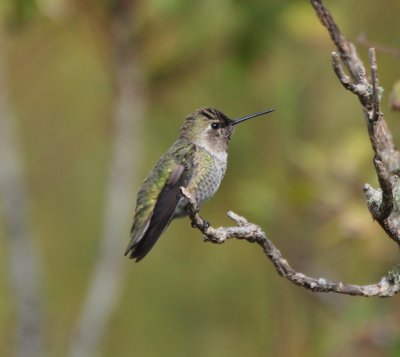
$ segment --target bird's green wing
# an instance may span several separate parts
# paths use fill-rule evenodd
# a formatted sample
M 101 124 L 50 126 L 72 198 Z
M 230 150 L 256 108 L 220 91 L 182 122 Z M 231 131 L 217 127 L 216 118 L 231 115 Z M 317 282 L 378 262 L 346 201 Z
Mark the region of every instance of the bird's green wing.
M 163 156 L 157 164 L 144 182 L 141 189 L 138 194 L 137 204 L 134 221 L 131 231 L 131 240 L 124 255 L 129 254 L 129 257 L 139 261 L 149 252 L 163 232 L 168 226 L 172 218 L 180 199 L 179 188 L 186 185 L 189 179 L 188 171 L 189 156 L 192 153 L 193 147 L 186 147 L 174 146 L 170 149 L 172 156 L 170 152 Z

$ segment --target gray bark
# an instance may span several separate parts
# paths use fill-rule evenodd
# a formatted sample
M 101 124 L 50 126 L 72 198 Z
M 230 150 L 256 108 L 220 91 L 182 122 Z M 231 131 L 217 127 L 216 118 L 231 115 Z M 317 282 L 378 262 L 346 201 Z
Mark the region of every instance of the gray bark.
M 343 86 L 358 97 L 363 112 L 374 157 L 374 164 L 380 187 L 377 191 L 369 185 L 364 185 L 364 191 L 368 207 L 374 220 L 378 222 L 389 238 L 390 238 L 400 247 L 400 235 L 399 182 L 400 152 L 395 149 L 391 133 L 380 107 L 382 89 L 378 85 L 378 70 L 374 48 L 369 48 L 369 66 L 371 79 L 368 78 L 364 64 L 358 56 L 355 45 L 344 37 L 329 11 L 324 5 L 322 0 L 309 0 L 321 22 L 326 28 L 337 51 L 332 53 L 333 69 Z M 182 195 L 188 200 L 192 225 L 198 228 L 202 233 L 205 241 L 220 244 L 231 238 L 241 239 L 249 242 L 258 244 L 263 250 L 265 255 L 273 264 L 278 274 L 287 279 L 292 283 L 315 292 L 331 292 L 356 296 L 370 297 L 374 296 L 383 297 L 393 296 L 400 293 L 400 267 L 398 266 L 391 270 L 375 284 L 361 286 L 347 283 L 330 281 L 324 278 L 314 278 L 294 270 L 258 225 L 249 222 L 244 218 L 232 212 L 227 214 L 237 223 L 237 227 L 226 227 L 212 228 L 198 213 L 197 204 L 185 189 L 181 187 Z M 349 77 L 344 71 L 342 64 L 346 67 Z

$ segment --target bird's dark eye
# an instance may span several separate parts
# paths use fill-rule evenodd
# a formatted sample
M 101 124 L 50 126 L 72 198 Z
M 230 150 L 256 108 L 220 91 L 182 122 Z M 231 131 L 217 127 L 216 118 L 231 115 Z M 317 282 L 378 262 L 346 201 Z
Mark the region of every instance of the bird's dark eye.
M 211 128 L 214 129 L 219 129 L 220 128 L 220 124 L 218 123 L 211 123 Z

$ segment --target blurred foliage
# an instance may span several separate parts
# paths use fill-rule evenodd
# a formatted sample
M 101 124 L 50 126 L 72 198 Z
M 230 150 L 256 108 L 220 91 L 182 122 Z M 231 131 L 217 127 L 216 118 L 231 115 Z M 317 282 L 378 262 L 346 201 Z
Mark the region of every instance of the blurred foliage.
M 173 141 L 186 114 L 201 106 L 214 106 L 234 118 L 269 107 L 278 109 L 271 116 L 257 119 L 239 128 L 231 142 L 229 169 L 219 192 L 202 210 L 202 215 L 214 225 L 230 224 L 224 213 L 231 208 L 262 227 L 297 269 L 312 275 L 362 284 L 375 282 L 398 261 L 398 253 L 391 242 L 371 219 L 362 196 L 362 186 L 366 181 L 376 185 L 370 148 L 358 101 L 342 88 L 331 70 L 330 55 L 333 47 L 325 30 L 318 22 L 310 5 L 304 1 L 221 0 L 217 1 L 150 0 L 135 1 L 133 30 L 137 43 L 138 55 L 143 63 L 148 107 L 140 156 L 140 174 L 133 184 L 136 188 L 159 156 Z M 5 43 L 12 108 L 17 117 L 24 146 L 34 225 L 39 237 L 37 244 L 44 260 L 43 283 L 46 301 L 49 356 L 65 356 L 72 327 L 77 318 L 96 254 L 100 232 L 113 129 L 112 111 L 116 95 L 107 11 L 112 11 L 112 1 L 19 0 L 0 7 L 4 25 L 11 19 L 25 23 L 20 31 L 7 28 L 1 40 Z M 124 268 L 128 273 L 122 295 L 103 342 L 103 356 L 276 356 L 341 356 L 345 355 L 396 356 L 400 354 L 398 331 L 400 306 L 396 298 L 382 300 L 310 293 L 281 280 L 258 248 L 242 242 L 230 242 L 221 246 L 204 244 L 199 233 L 191 228 L 187 218 L 174 222 L 148 257 L 139 265 L 127 260 Z M 398 41 L 400 3 L 388 0 L 348 1 L 325 1 L 345 35 L 354 41 L 361 32 L 374 43 L 394 48 Z M 7 250 L 0 252 L 0 355 L 9 356 L 13 322 L 12 292 L 6 268 Z M 377 51 L 381 85 L 389 90 L 399 76 L 399 58 Z M 396 113 L 390 113 L 385 95 L 383 108 L 396 140 L 400 129 Z M 366 46 L 359 45 L 359 53 L 366 59 Z M 130 222 L 126 222 L 127 242 Z
M 9 19 L 9 23 L 14 29 L 22 27 L 34 17 L 37 11 L 36 1 L 32 0 L 14 0 L 11 6 Z

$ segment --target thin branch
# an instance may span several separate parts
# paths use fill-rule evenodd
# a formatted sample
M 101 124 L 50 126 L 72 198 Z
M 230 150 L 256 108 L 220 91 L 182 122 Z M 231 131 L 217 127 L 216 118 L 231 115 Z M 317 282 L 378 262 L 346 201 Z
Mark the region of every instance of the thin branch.
M 375 122 L 379 120 L 381 115 L 380 108 L 380 93 L 378 76 L 375 49 L 373 48 L 369 48 L 369 56 L 371 73 L 372 91 L 373 114 L 372 120 Z
M 332 52 L 332 61 L 334 72 L 343 86 L 357 96 L 362 107 L 374 156 L 374 163 L 381 190 L 375 190 L 369 185 L 364 185 L 364 192 L 372 217 L 376 219 L 388 236 L 400 246 L 400 232 L 398 228 L 399 214 L 400 210 L 396 202 L 400 202 L 399 187 L 396 174 L 400 171 L 400 153 L 395 149 L 390 131 L 380 110 L 380 95 L 382 91 L 379 85 L 376 58 L 374 49 L 369 50 L 371 81 L 367 77 L 365 67 L 358 55 L 355 46 L 345 39 L 330 13 L 325 7 L 321 0 L 310 0 L 320 21 L 327 29 L 338 52 Z M 314 278 L 295 271 L 281 253 L 267 237 L 260 227 L 252 223 L 232 212 L 227 214 L 237 223 L 237 227 L 226 227 L 212 228 L 204 219 L 199 216 L 196 203 L 191 195 L 185 188 L 181 187 L 181 193 L 187 202 L 187 210 L 193 226 L 199 229 L 202 233 L 205 241 L 220 244 L 231 238 L 241 239 L 261 246 L 266 256 L 273 264 L 278 274 L 295 284 L 315 292 L 332 292 L 363 297 L 378 296 L 383 297 L 392 296 L 400 292 L 400 268 L 398 267 L 380 279 L 379 283 L 363 286 L 329 281 L 323 278 Z M 349 77 L 342 67 L 342 62 L 348 71 Z
M 374 163 L 378 178 L 380 186 L 382 190 L 382 202 L 380 206 L 378 211 L 373 215 L 373 218 L 379 221 L 382 221 L 388 218 L 391 213 L 393 209 L 394 204 L 393 199 L 393 189 L 391 181 L 391 178 L 387 169 L 383 164 L 379 157 L 374 157 Z
M 350 77 L 346 75 L 343 69 L 340 61 L 340 57 L 336 52 L 332 52 L 332 63 L 334 71 L 340 81 L 345 88 L 360 97 L 367 97 L 368 95 L 368 90 L 366 86 L 360 84 L 356 84 L 352 83 Z
M 340 69 L 338 54 L 333 54 L 333 59 L 335 72 L 343 84 L 352 88 L 357 85 L 357 90 L 352 92 L 357 95 L 362 105 L 367 121 L 367 125 L 372 128 L 369 121 L 377 122 L 381 128 L 377 128 L 370 133 L 373 149 L 379 153 L 387 152 L 391 155 L 396 152 L 397 168 L 400 166 L 399 161 L 399 153 L 395 150 L 391 134 L 386 124 L 382 113 L 378 110 L 380 103 L 380 90 L 378 86 L 377 68 L 374 50 L 370 49 L 370 57 L 372 66 L 371 71 L 375 86 L 368 81 L 364 64 L 358 56 L 355 46 L 342 35 L 332 16 L 323 4 L 321 0 L 310 0 L 311 4 L 314 8 L 318 17 L 327 29 L 339 53 L 340 58 L 349 72 L 352 82 L 348 83 L 343 83 L 344 73 L 343 69 Z M 383 163 L 390 168 L 393 165 L 388 165 L 386 155 L 378 155 L 383 157 Z M 373 113 L 380 113 L 376 120 L 371 120 L 375 117 Z
M 371 81 L 367 78 L 364 64 L 358 56 L 355 46 L 342 35 L 332 16 L 320 0 L 309 0 L 322 24 L 326 27 L 339 53 L 332 52 L 333 68 L 342 85 L 357 96 L 361 104 L 367 126 L 369 137 L 374 154 L 374 165 L 382 193 L 382 198 L 379 205 L 367 203 L 372 216 L 392 239 L 400 246 L 400 236 L 397 227 L 391 220 L 399 217 L 390 217 L 394 206 L 393 187 L 392 183 L 393 177 L 400 172 L 400 154 L 395 148 L 391 134 L 380 108 L 381 94 L 382 90 L 379 86 L 378 69 L 374 48 L 369 48 L 369 62 L 371 74 Z M 341 60 L 351 76 L 346 75 L 341 65 Z M 398 216 L 397 211 L 393 216 Z
M 266 235 L 259 226 L 249 222 L 243 217 L 238 215 L 233 212 L 228 212 L 228 216 L 237 223 L 237 227 L 225 227 L 213 228 L 199 215 L 195 200 L 185 188 L 181 187 L 181 194 L 188 201 L 187 208 L 193 226 L 199 229 L 202 233 L 205 241 L 217 244 L 224 243 L 226 240 L 234 238 L 258 244 L 263 250 L 267 258 L 271 261 L 279 275 L 287 279 L 292 283 L 314 292 L 331 292 L 355 296 L 372 297 L 372 296 L 385 297 L 392 296 L 400 292 L 400 283 L 399 274 L 397 270 L 390 271 L 386 276 L 382 277 L 378 283 L 364 286 L 330 281 L 323 278 L 313 278 L 296 271 L 292 268 L 287 260 L 273 243 L 268 239 Z
M 327 29 L 329 34 L 339 53 L 340 57 L 349 71 L 351 77 L 356 84 L 368 85 L 365 68 L 362 62 L 358 57 L 355 46 L 344 37 L 332 16 L 321 0 L 309 0 L 315 10 L 317 15 L 321 22 Z

